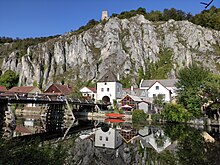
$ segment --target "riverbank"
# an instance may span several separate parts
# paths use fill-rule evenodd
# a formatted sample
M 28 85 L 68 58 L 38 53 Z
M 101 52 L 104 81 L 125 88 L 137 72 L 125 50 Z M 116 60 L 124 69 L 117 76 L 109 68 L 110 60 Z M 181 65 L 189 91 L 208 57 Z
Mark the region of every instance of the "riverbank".
M 90 112 L 75 112 L 74 115 L 79 116 L 87 117 L 92 118 L 107 118 L 107 115 L 106 117 L 105 113 Z M 128 120 L 132 120 L 132 115 L 123 114 L 124 118 L 123 116 L 123 119 Z

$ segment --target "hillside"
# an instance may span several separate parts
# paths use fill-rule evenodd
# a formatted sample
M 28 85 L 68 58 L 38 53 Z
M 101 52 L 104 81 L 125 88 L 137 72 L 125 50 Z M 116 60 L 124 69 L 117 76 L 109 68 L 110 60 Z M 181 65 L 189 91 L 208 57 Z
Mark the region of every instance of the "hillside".
M 128 86 L 132 84 L 137 86 L 141 78 L 149 79 L 160 78 L 175 78 L 177 71 L 181 68 L 187 66 L 193 62 L 201 64 L 215 73 L 219 73 L 220 69 L 220 32 L 212 29 L 205 28 L 187 21 L 173 21 L 175 20 L 151 22 L 142 15 L 138 15 L 130 18 L 120 19 L 114 16 L 107 21 L 99 23 L 92 28 L 78 33 L 71 32 L 48 40 L 48 41 L 29 46 L 23 56 L 19 56 L 19 50 L 16 50 L 9 54 L 6 54 L 2 64 L 2 71 L 11 70 L 19 73 L 19 85 L 27 85 L 38 84 L 44 87 L 53 82 L 65 81 L 67 83 L 77 79 L 82 81 L 97 80 L 109 69 L 120 75 L 121 81 Z

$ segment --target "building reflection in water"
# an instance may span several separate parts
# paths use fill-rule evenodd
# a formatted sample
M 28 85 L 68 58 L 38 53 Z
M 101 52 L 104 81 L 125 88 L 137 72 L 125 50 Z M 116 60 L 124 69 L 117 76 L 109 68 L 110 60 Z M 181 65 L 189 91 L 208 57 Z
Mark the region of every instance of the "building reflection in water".
M 122 139 L 120 135 L 118 130 L 109 126 L 108 124 L 104 123 L 102 123 L 101 127 L 97 128 L 95 131 L 95 147 L 102 147 L 114 149 L 118 148 L 122 143 Z
M 100 150 L 105 149 L 114 149 L 115 151 L 116 157 L 117 157 L 119 153 L 118 154 L 119 150 L 121 152 L 121 156 L 125 159 L 129 159 L 130 150 L 128 146 L 132 144 L 136 146 L 137 143 L 139 143 L 142 149 L 147 148 L 153 149 L 158 153 L 159 153 L 165 150 L 174 150 L 177 145 L 177 142 L 175 141 L 172 143 L 170 138 L 166 136 L 163 130 L 159 127 L 150 126 L 146 126 L 138 130 L 138 129 L 133 128 L 131 123 L 125 123 L 115 124 L 111 123 L 111 124 L 102 122 L 104 123 L 99 124 L 99 127 L 98 127 L 94 129 L 89 132 L 84 131 L 82 134 L 80 134 L 79 138 L 83 140 L 89 138 L 93 141 L 94 145 L 95 148 Z
M 45 128 L 44 124 L 45 126 L 45 121 L 40 118 L 42 117 L 38 116 L 17 116 L 17 122 L 15 130 L 13 132 L 13 137 L 20 136 L 29 135 L 33 134 L 46 132 Z

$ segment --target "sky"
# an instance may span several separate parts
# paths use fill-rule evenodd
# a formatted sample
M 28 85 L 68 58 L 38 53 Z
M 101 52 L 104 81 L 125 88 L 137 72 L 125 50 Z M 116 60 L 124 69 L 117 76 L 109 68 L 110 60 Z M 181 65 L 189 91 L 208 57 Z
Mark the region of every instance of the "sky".
M 63 34 L 72 30 L 77 30 L 81 26 L 85 25 L 89 20 L 94 19 L 98 21 L 100 20 L 102 11 L 107 10 L 110 16 L 113 13 L 119 14 L 124 11 L 136 10 L 140 7 L 145 8 L 147 12 L 154 10 L 158 10 L 162 11 L 166 8 L 168 9 L 173 8 L 194 14 L 200 13 L 204 9 L 204 5 L 200 4 L 200 2 L 205 2 L 207 3 L 212 0 L 0 0 L 0 36 L 10 37 L 15 38 L 44 37 Z M 212 4 L 213 5 L 218 8 L 220 8 L 220 0 L 214 0 Z

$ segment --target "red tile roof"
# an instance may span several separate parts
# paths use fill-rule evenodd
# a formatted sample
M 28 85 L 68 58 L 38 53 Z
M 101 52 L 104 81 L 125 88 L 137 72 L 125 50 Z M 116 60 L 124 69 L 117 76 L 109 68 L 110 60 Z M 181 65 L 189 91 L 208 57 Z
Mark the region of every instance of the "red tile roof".
M 0 92 L 4 92 L 7 91 L 6 87 L 4 86 L 0 86 Z
M 43 93 L 54 93 L 58 94 L 67 95 L 71 93 L 72 91 L 72 89 L 67 85 L 57 84 L 53 84 Z
M 97 92 L 96 88 L 86 87 L 89 89 L 93 92 L 96 93 Z
M 32 132 L 25 127 L 20 125 L 17 125 L 15 129 L 16 133 L 17 132 L 28 134 L 32 134 L 30 133 Z
M 22 86 L 20 87 L 14 87 L 8 90 L 8 92 L 22 93 L 29 93 L 35 89 L 37 87 L 33 86 Z

